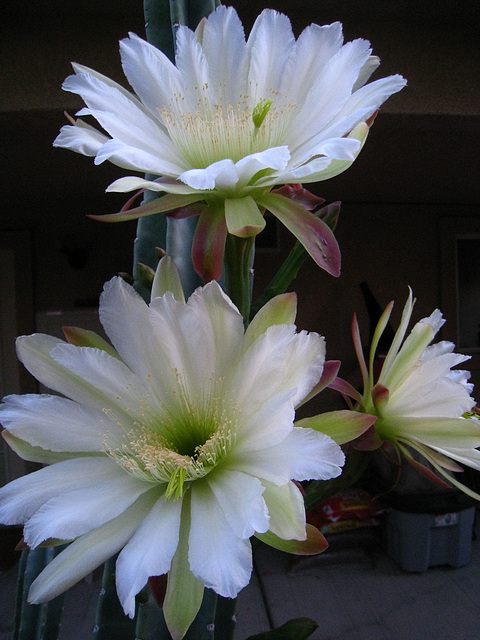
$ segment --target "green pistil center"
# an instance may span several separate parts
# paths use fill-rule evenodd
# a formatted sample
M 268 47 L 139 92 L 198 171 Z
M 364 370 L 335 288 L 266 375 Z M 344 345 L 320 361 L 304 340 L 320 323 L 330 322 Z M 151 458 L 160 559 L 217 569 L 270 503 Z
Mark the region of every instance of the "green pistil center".
M 256 129 L 260 128 L 271 107 L 273 103 L 273 99 L 267 99 L 266 101 L 262 100 L 257 104 L 253 110 L 252 117 L 253 122 Z

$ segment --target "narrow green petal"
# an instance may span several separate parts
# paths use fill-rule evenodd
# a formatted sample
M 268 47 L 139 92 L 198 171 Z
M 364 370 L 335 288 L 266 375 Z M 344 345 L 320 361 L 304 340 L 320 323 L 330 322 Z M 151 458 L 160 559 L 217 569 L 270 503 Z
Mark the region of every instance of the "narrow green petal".
M 383 312 L 378 322 L 374 332 L 370 349 L 369 366 L 369 382 L 371 387 L 374 385 L 373 370 L 374 361 L 379 341 L 385 330 L 388 324 L 394 304 L 392 300 L 387 306 Z
M 286 226 L 295 236 L 318 265 L 336 278 L 340 275 L 340 249 L 333 233 L 325 222 L 297 203 L 277 193 L 269 193 L 258 198 L 258 204 L 266 208 Z
M 341 363 L 340 361 L 331 360 L 325 362 L 321 378 L 311 391 L 300 403 L 296 405 L 296 409 L 303 405 L 323 390 L 331 385 L 336 380 Z
M 213 280 L 219 280 L 222 276 L 226 237 L 227 233 L 223 206 L 216 207 L 208 206 L 200 215 L 196 228 L 193 242 L 192 253 L 192 258 L 194 269 L 202 278 L 206 282 Z
M 286 293 L 277 296 L 268 301 L 257 313 L 248 327 L 245 333 L 245 340 L 244 347 L 245 351 L 254 343 L 256 339 L 266 331 L 271 326 L 284 324 L 289 325 L 293 325 L 295 321 L 297 309 L 297 298 L 295 293 Z
M 203 199 L 203 194 L 196 193 L 187 195 L 168 194 L 160 198 L 150 201 L 135 208 L 113 214 L 97 215 L 89 215 L 88 217 L 101 222 L 120 222 L 137 219 L 148 216 L 160 213 L 167 213 L 179 208 L 195 203 Z
M 236 236 L 245 238 L 254 236 L 261 232 L 265 226 L 265 220 L 258 207 L 254 199 L 250 195 L 242 198 L 228 199 L 225 200 L 225 216 L 227 227 L 229 233 Z
M 174 261 L 168 256 L 164 256 L 159 262 L 156 270 L 151 293 L 151 299 L 162 296 L 168 291 L 172 292 L 176 300 L 182 303 L 185 303 L 185 298 L 179 274 Z
M 77 327 L 67 326 L 69 327 L 62 327 L 65 338 L 68 343 L 78 347 L 88 347 L 97 348 L 107 352 L 110 355 L 114 357 L 119 358 L 118 354 L 112 346 L 100 336 L 93 331 Z
M 383 364 L 379 380 L 384 384 L 383 380 L 388 374 L 392 365 L 395 363 L 395 359 L 402 343 L 410 321 L 414 303 L 412 291 L 409 287 L 409 295 L 403 309 L 402 314 L 401 321 Z
M 411 439 L 432 446 L 440 447 L 446 450 L 450 447 L 457 448 L 475 448 L 480 447 L 480 426 L 477 421 L 467 420 L 461 418 L 427 417 L 404 417 L 388 415 L 379 419 L 378 424 L 379 431 L 386 436 L 400 437 L 406 440 Z
M 255 533 L 255 537 L 270 546 L 281 551 L 298 555 L 315 555 L 322 552 L 328 547 L 328 543 L 323 535 L 317 528 L 310 524 L 306 524 L 306 530 L 307 536 L 306 540 L 285 540 L 279 537 L 270 531 L 263 534 Z
M 263 496 L 268 508 L 270 519 L 270 530 L 278 536 L 284 539 L 302 541 L 306 540 L 305 522 L 305 508 L 302 494 L 297 485 L 293 482 L 289 482 L 285 485 L 279 486 L 269 482 L 264 481 L 265 490 Z
M 191 495 L 188 491 L 183 500 L 179 542 L 168 574 L 167 589 L 164 602 L 164 615 L 166 623 L 173 640 L 181 640 L 184 636 L 198 612 L 202 602 L 204 590 L 204 584 L 192 575 L 188 560 L 188 542 L 190 530 L 190 499 Z
M 329 436 L 338 444 L 343 444 L 354 440 L 360 436 L 372 426 L 378 417 L 353 411 L 345 410 L 339 410 L 337 411 L 327 412 L 300 420 L 295 423 L 295 427 L 310 428 L 323 433 Z
M 452 485 L 470 497 L 476 500 L 480 501 L 480 495 L 469 487 L 460 482 L 452 475 L 445 471 L 445 470 L 438 462 L 434 456 L 428 455 L 424 450 L 420 451 L 426 458 L 431 465 L 444 477 L 448 485 Z

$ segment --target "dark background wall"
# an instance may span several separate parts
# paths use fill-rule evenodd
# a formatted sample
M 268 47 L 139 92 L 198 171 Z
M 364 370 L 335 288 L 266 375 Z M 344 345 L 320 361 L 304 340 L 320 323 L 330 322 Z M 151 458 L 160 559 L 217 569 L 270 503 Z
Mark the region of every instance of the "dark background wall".
M 400 73 L 408 78 L 409 86 L 386 103 L 356 164 L 347 172 L 314 188 L 329 201 L 342 200 L 343 206 L 337 234 L 343 254 L 343 275 L 335 280 L 308 263 L 293 286 L 299 295 L 299 326 L 325 334 L 329 357 L 343 359 L 343 375 L 350 376 L 356 368 L 349 334 L 352 312 L 358 310 L 366 341 L 369 324 L 359 283 L 366 281 L 382 306 L 396 298 L 398 315 L 410 284 L 418 300 L 414 319 L 427 315 L 438 305 L 449 314 L 444 336 L 456 339 L 457 320 L 455 234 L 480 234 L 480 187 L 478 157 L 480 137 L 480 55 L 478 42 L 479 6 L 474 0 L 452 1 L 385 0 L 373 3 L 366 0 L 232 1 L 248 30 L 259 12 L 266 6 L 288 13 L 297 34 L 310 23 L 343 22 L 346 39 L 367 37 L 383 62 L 375 77 Z M 91 160 L 50 146 L 64 120 L 64 110 L 72 114 L 82 106 L 77 97 L 61 91 L 61 83 L 70 72 L 69 60 L 80 62 L 124 83 L 118 56 L 118 40 L 132 30 L 143 37 L 142 1 L 48 0 L 38 3 L 4 0 L 0 44 L 0 85 L 1 177 L 0 238 L 22 230 L 30 240 L 22 245 L 26 277 L 33 284 L 31 297 L 27 286 L 18 303 L 26 314 L 95 304 L 104 282 L 119 271 L 130 271 L 135 223 L 111 226 L 90 221 L 85 214 L 113 212 L 122 207 L 124 196 L 103 193 L 106 186 L 123 172 L 108 164 L 95 168 Z M 277 248 L 258 251 L 256 268 L 258 288 L 272 275 L 293 242 L 281 228 Z

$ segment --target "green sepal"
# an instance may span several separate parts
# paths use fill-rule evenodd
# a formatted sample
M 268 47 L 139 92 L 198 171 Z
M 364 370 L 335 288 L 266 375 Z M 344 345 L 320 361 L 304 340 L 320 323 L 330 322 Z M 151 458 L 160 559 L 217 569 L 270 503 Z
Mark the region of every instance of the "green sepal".
M 185 302 L 185 298 L 179 274 L 174 262 L 169 256 L 165 256 L 160 261 L 157 267 L 152 285 L 151 295 L 151 299 L 163 296 L 167 291 L 171 292 L 176 300 L 184 304 Z
M 274 325 L 294 325 L 297 311 L 297 298 L 296 294 L 292 292 L 276 296 L 265 304 L 257 313 L 249 325 L 245 333 L 245 351 L 261 335 L 270 327 Z
M 120 358 L 113 347 L 109 343 L 96 333 L 93 331 L 77 327 L 66 326 L 61 328 L 68 343 L 78 347 L 90 347 L 99 349 L 104 351 L 116 358 Z
M 261 534 L 255 533 L 255 537 L 269 546 L 281 551 L 297 555 L 315 555 L 324 551 L 328 547 L 328 543 L 322 533 L 315 527 L 307 522 L 306 527 L 306 540 L 285 540 L 279 537 L 270 531 Z
M 346 410 L 338 410 L 320 414 L 302 419 L 295 422 L 295 427 L 309 428 L 325 434 L 329 436 L 339 445 L 347 443 L 359 437 L 372 426 L 378 417 L 354 411 Z
M 228 232 L 233 235 L 243 238 L 247 238 L 255 236 L 263 230 L 266 224 L 264 217 L 254 199 L 250 195 L 242 198 L 228 199 L 225 200 L 225 216 Z

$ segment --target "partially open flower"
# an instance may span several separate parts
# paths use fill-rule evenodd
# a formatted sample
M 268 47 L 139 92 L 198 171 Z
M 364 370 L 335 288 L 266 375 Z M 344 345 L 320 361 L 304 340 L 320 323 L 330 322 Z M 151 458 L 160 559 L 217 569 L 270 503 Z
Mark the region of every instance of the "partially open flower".
M 185 303 L 175 268 L 163 257 L 154 282 L 152 303 L 148 306 L 120 277 L 107 282 L 100 303 L 100 319 L 114 347 L 89 332 L 67 330 L 67 342 L 42 334 L 20 337 L 16 345 L 21 362 L 46 386 L 63 395 L 17 395 L 6 397 L 0 408 L 5 440 L 24 458 L 51 465 L 0 488 L 0 522 L 24 525 L 24 541 L 32 548 L 51 538 L 74 541 L 46 567 L 31 587 L 31 602 L 45 601 L 67 589 L 117 552 L 116 575 L 117 592 L 126 614 L 134 616 L 135 596 L 152 576 L 169 573 L 164 613 L 173 638 L 182 638 L 200 606 L 205 585 L 225 597 L 234 597 L 249 582 L 252 566 L 250 538 L 254 534 L 277 547 L 299 553 L 316 553 L 325 547 L 321 534 L 306 524 L 302 494 L 293 480 L 326 479 L 339 475 L 345 456 L 329 436 L 294 425 L 295 407 L 313 390 L 323 372 L 325 343 L 318 334 L 295 331 L 296 299 L 291 293 L 270 300 L 245 332 L 241 315 L 215 281 L 197 290 Z
M 363 376 L 364 390 L 362 395 L 356 393 L 344 382 L 336 380 L 333 386 L 346 395 L 350 395 L 357 403 L 356 410 L 378 417 L 374 424 L 378 447 L 388 442 L 419 471 L 428 477 L 435 479 L 434 474 L 412 456 L 411 450 L 416 451 L 442 476 L 449 485 L 453 485 L 473 497 L 480 499 L 479 495 L 458 481 L 452 473 L 464 470 L 458 463 L 480 470 L 480 423 L 476 418 L 466 419 L 476 401 L 470 396 L 473 386 L 468 383 L 470 372 L 453 368 L 469 359 L 469 356 L 454 353 L 455 344 L 447 341 L 430 344 L 444 322 L 440 310 L 435 310 L 430 316 L 419 321 L 405 339 L 412 312 L 414 302 L 410 291 L 400 323 L 376 380 L 374 366 L 377 345 L 388 323 L 393 306 L 393 302 L 388 305 L 380 319 L 373 338 L 368 367 L 364 361 L 357 322 L 354 317 L 353 332 L 355 345 Z M 373 440 L 370 433 L 370 446 Z
M 134 34 L 120 43 L 123 69 L 135 95 L 108 78 L 82 65 L 74 64 L 75 74 L 65 80 L 64 89 L 80 95 L 87 105 L 79 114 L 94 116 L 105 132 L 100 132 L 80 120 L 63 127 L 54 144 L 94 158 L 96 165 L 107 160 L 123 168 L 160 176 L 155 181 L 129 175 L 114 182 L 107 190 L 124 192 L 143 189 L 169 194 L 148 205 L 104 219 L 119 220 L 175 210 L 202 201 L 198 243 L 219 247 L 218 237 L 228 233 L 242 237 L 256 236 L 264 227 L 263 209 L 268 209 L 296 235 L 319 265 L 338 276 L 339 262 L 326 225 L 283 195 L 269 193 L 274 186 L 289 183 L 309 183 L 330 178 L 350 167 L 367 137 L 369 119 L 389 96 L 404 87 L 406 81 L 398 74 L 366 84 L 379 63 L 367 41 L 360 39 L 344 44 L 341 23 L 325 26 L 311 25 L 295 40 L 288 17 L 271 10 L 261 12 L 246 42 L 242 24 L 233 8 L 221 6 L 198 26 L 196 33 L 181 25 L 177 33 L 176 66 L 163 53 Z M 205 225 L 215 228 L 215 233 L 204 233 Z M 197 207 L 183 215 L 199 215 Z

